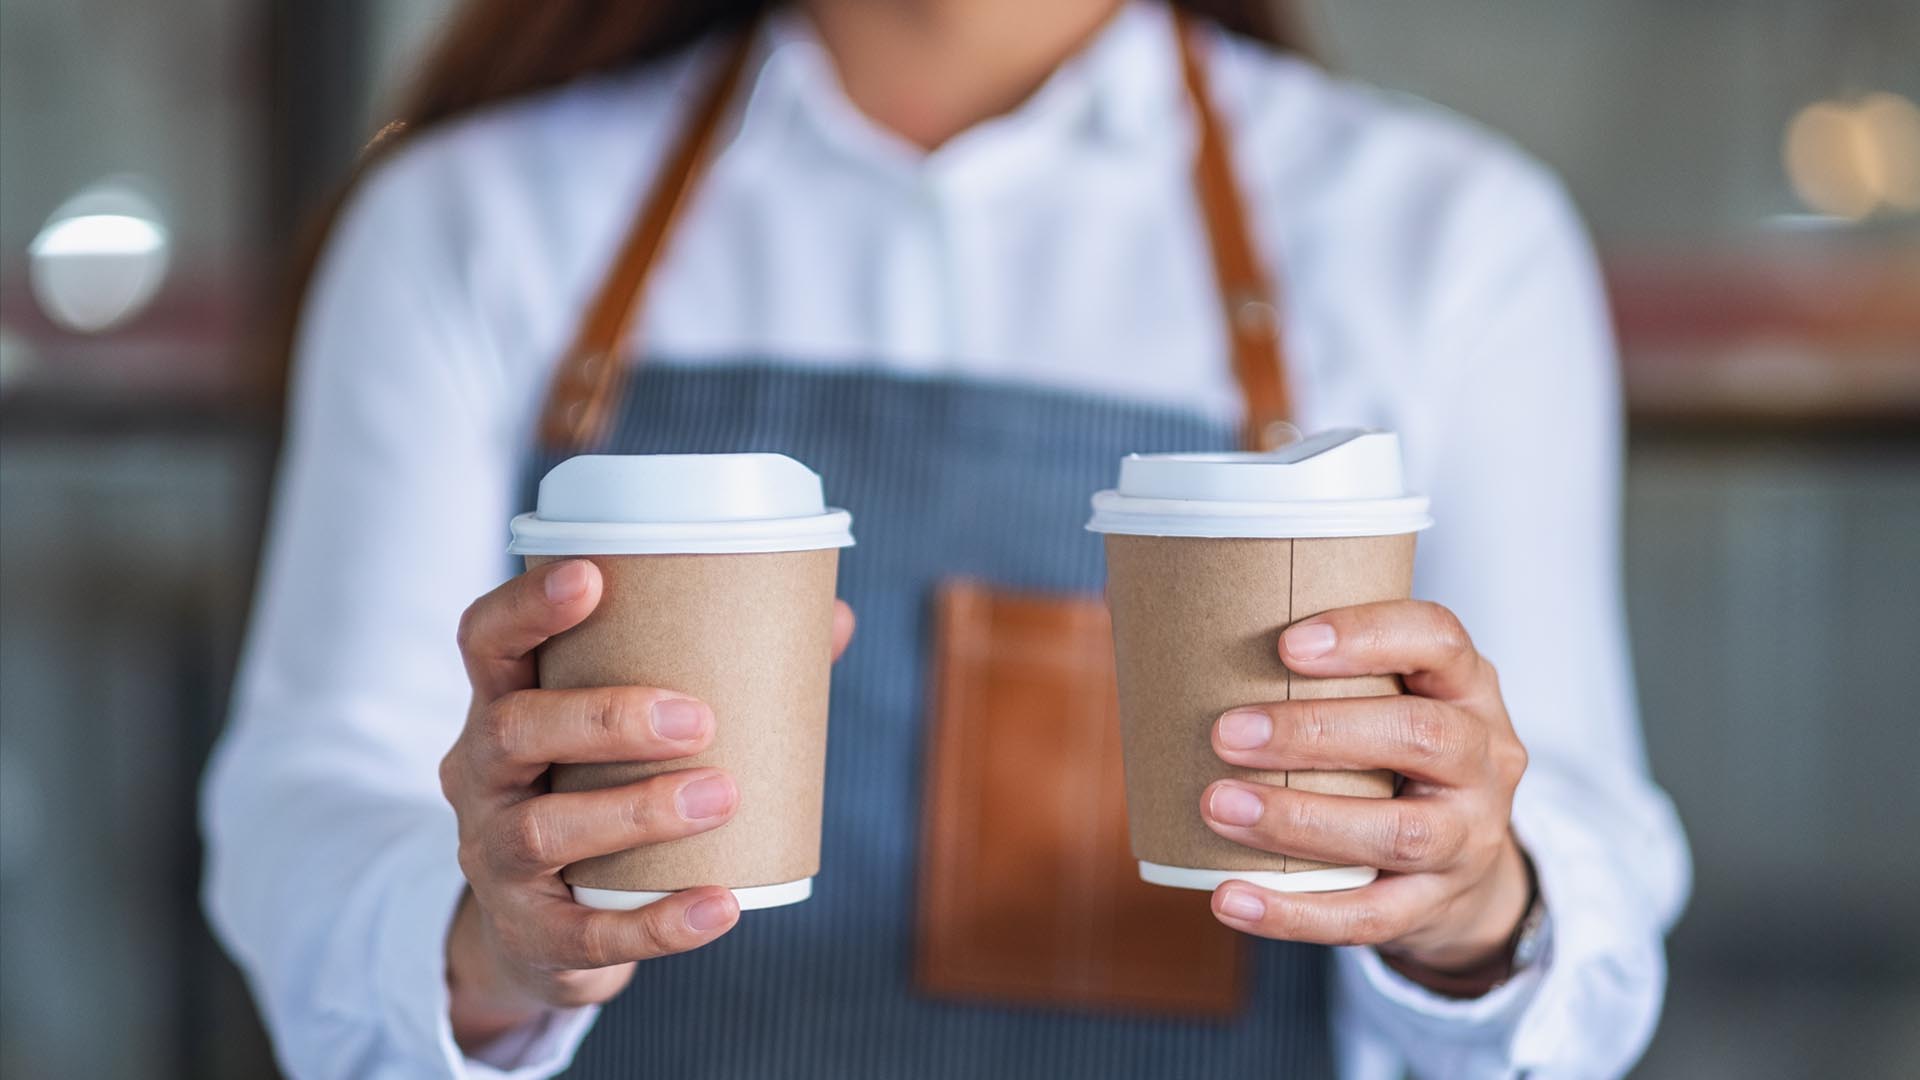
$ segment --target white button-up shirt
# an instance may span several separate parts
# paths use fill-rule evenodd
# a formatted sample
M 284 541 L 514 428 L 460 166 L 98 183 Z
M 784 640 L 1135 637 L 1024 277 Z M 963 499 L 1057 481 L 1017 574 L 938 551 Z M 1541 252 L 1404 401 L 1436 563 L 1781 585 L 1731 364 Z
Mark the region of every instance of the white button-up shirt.
M 369 178 L 339 223 L 304 311 L 288 434 L 260 587 L 232 718 L 206 782 L 207 902 L 217 929 L 249 975 L 283 1063 L 296 1076 L 547 1076 L 565 1065 L 596 1010 L 560 1011 L 469 1058 L 450 1037 L 443 943 L 463 882 L 435 767 L 462 725 L 469 694 L 452 638 L 463 607 L 513 572 L 502 543 L 548 377 L 714 54 L 711 43 L 664 62 L 493 108 L 421 138 Z M 1214 89 L 1262 251 L 1280 282 L 1290 380 L 1302 428 L 1371 424 L 1400 431 L 1413 483 L 1430 494 L 1438 523 L 1419 544 L 1416 592 L 1451 606 L 1501 672 L 1507 704 L 1532 758 L 1513 815 L 1552 916 L 1545 959 L 1480 1000 L 1445 1000 L 1396 975 L 1369 949 L 1338 950 L 1334 1020 L 1342 1072 L 1355 1077 L 1621 1073 L 1650 1038 L 1664 987 L 1662 937 L 1687 893 L 1687 854 L 1671 806 L 1646 775 L 1623 627 L 1618 541 L 1621 444 L 1614 357 L 1601 286 L 1575 213 L 1553 179 L 1513 148 L 1457 117 L 1337 80 L 1306 62 L 1219 33 L 1208 40 Z M 1135 3 L 1020 107 L 924 154 L 876 127 L 843 98 L 828 57 L 797 14 L 768 23 L 729 136 L 656 273 L 638 333 L 655 362 L 699 364 L 748 356 L 1060 387 L 1178 405 L 1233 421 L 1241 408 L 1190 172 L 1193 131 L 1167 12 Z

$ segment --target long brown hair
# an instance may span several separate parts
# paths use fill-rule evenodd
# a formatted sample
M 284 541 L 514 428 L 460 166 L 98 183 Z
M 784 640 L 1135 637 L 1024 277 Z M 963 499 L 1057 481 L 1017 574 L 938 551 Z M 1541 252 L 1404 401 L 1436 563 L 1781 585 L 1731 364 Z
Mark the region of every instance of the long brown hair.
M 301 303 L 333 223 L 357 182 L 372 166 L 421 133 L 484 107 L 565 84 L 581 77 L 639 64 L 666 55 L 706 35 L 739 26 L 784 0 L 474 0 L 464 0 L 425 60 L 396 114 L 363 153 L 343 188 L 328 202 L 306 234 L 294 267 L 290 305 L 282 332 L 280 376 L 284 376 Z M 1304 32 L 1291 4 L 1280 0 L 1171 0 L 1172 4 L 1282 50 L 1308 54 Z

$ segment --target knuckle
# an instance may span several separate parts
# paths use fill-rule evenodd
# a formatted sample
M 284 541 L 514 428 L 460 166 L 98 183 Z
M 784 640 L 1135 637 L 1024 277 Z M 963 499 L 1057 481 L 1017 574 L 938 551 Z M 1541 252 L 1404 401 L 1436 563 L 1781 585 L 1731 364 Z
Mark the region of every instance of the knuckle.
M 681 947 L 664 913 L 658 909 L 645 912 L 645 916 L 637 921 L 635 931 L 639 939 L 639 945 L 645 956 L 656 957 L 681 951 Z
M 1330 707 L 1322 701 L 1294 702 L 1294 722 L 1291 726 L 1292 741 L 1301 749 L 1310 751 L 1319 749 L 1325 746 L 1334 729 Z
M 497 852 L 508 865 L 521 868 L 546 866 L 552 857 L 553 834 L 535 804 L 535 800 L 528 800 L 517 804 L 502 813 L 496 834 Z
M 655 839 L 665 812 L 661 803 L 672 796 L 661 784 L 648 784 L 622 804 L 622 821 L 632 838 L 638 843 L 650 843 Z
M 1378 906 L 1368 904 L 1355 906 L 1349 912 L 1340 931 L 1341 945 L 1368 945 L 1381 943 L 1391 937 L 1388 917 Z
M 1490 756 L 1494 761 L 1496 773 L 1502 780 L 1516 784 L 1523 777 L 1530 762 L 1530 756 L 1523 743 L 1516 736 L 1497 740 L 1490 750 Z
M 643 695 L 629 687 L 608 687 L 596 694 L 591 707 L 590 723 L 597 736 L 608 744 L 621 745 L 631 741 L 634 734 L 647 728 L 648 704 L 642 700 Z
M 479 844 L 471 840 L 463 839 L 458 845 L 456 854 L 458 862 L 464 876 L 470 883 L 482 880 L 487 876 L 487 859 Z
M 1390 859 L 1395 865 L 1408 866 L 1423 863 L 1434 855 L 1437 844 L 1436 829 L 1426 813 L 1401 808 L 1395 811 L 1388 821 L 1386 850 Z
M 1427 699 L 1404 694 L 1399 700 L 1401 738 L 1408 753 L 1419 762 L 1429 764 L 1447 758 L 1454 749 L 1455 737 L 1449 719 L 1437 704 Z
M 1488 689 L 1496 700 L 1501 699 L 1500 676 L 1497 666 L 1483 654 L 1478 654 L 1478 662 L 1480 674 Z
M 1448 608 L 1437 603 L 1423 602 L 1432 633 L 1443 649 L 1452 654 L 1463 654 L 1473 650 L 1472 642 L 1465 628 L 1456 615 Z
M 480 751 L 490 759 L 513 761 L 522 750 L 522 740 L 527 727 L 527 717 L 532 704 L 527 691 L 514 691 L 504 695 L 487 705 L 480 715 L 476 733 Z
M 575 969 L 592 969 L 605 967 L 618 962 L 608 931 L 611 920 L 593 917 L 582 917 L 565 921 L 556 930 L 554 936 L 556 954 L 553 958 L 561 967 Z
M 619 919 L 591 919 L 587 922 L 585 954 L 586 966 L 592 968 L 601 968 L 625 962 L 632 957 L 632 943 L 624 925 Z
M 461 767 L 457 745 L 440 759 L 437 772 L 440 788 L 444 798 L 457 809 L 461 801 L 459 797 Z
M 1324 822 L 1318 806 L 1314 800 L 1306 798 L 1288 798 L 1282 800 L 1281 824 L 1289 836 L 1312 836 L 1324 831 Z
M 485 622 L 483 601 L 476 601 L 464 610 L 458 619 L 455 637 L 457 646 L 463 655 L 472 655 L 476 650 L 483 635 Z

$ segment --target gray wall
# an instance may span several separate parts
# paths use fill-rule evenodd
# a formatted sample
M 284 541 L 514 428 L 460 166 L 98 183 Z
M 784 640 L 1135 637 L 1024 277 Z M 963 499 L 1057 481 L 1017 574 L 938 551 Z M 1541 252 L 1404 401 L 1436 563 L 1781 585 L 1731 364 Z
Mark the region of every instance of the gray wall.
M 1853 438 L 1710 438 L 1654 434 L 1637 439 L 1630 469 L 1627 544 L 1630 614 L 1649 752 L 1657 778 L 1671 791 L 1690 835 L 1696 876 L 1693 900 L 1670 944 L 1672 974 L 1666 1020 L 1642 1074 L 1661 1077 L 1896 1076 L 1920 1072 L 1920 863 L 1915 856 L 1920 807 L 1911 778 L 1920 747 L 1911 683 L 1920 641 L 1920 444 Z
M 1409 4 L 1403 0 L 1306 0 L 1332 65 L 1363 79 L 1438 101 L 1509 135 L 1562 173 L 1604 245 L 1615 247 L 1735 240 L 1763 227 L 1772 215 L 1802 211 L 1786 183 L 1779 154 L 1785 124 L 1802 105 L 1826 97 L 1886 88 L 1920 100 L 1920 4 L 1905 0 L 1467 0 Z M 1913 220 L 1895 225 L 1911 239 Z

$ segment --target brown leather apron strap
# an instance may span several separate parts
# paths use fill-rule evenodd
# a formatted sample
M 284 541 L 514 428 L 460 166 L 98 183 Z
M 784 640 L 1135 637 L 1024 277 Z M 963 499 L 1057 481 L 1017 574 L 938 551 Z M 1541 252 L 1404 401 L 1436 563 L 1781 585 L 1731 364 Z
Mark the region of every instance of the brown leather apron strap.
M 713 140 L 738 85 L 752 49 L 754 27 L 750 24 L 738 37 L 655 180 L 551 385 L 539 427 L 540 441 L 551 450 L 581 449 L 599 442 L 610 422 L 624 374 L 626 340 L 640 308 L 646 281 L 690 194 L 710 160 Z M 1222 125 L 1210 97 L 1196 18 L 1177 12 L 1177 30 L 1182 66 L 1199 136 L 1194 167 L 1195 192 L 1201 205 L 1227 327 L 1233 367 L 1245 404 L 1242 443 L 1251 449 L 1270 449 L 1295 437 L 1286 387 L 1277 296 L 1253 244 Z
M 659 173 L 581 324 L 575 340 L 553 377 L 539 427 L 539 439 L 548 449 L 582 449 L 600 442 L 611 419 L 625 372 L 625 344 L 641 305 L 646 281 L 683 209 L 710 160 L 713 138 L 740 81 L 755 36 L 752 23 L 739 34 Z
M 1290 404 L 1286 387 L 1277 294 L 1255 250 L 1222 125 L 1210 95 L 1206 67 L 1198 41 L 1198 21 L 1183 11 L 1176 14 L 1182 65 L 1197 128 L 1194 182 L 1204 217 L 1227 326 L 1234 370 L 1244 401 L 1242 443 L 1250 450 L 1269 450 L 1298 438 L 1298 432 L 1289 421 Z

